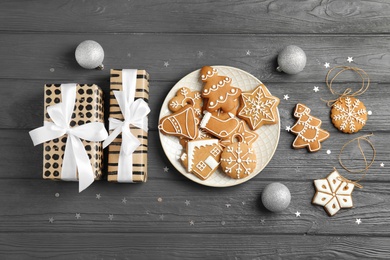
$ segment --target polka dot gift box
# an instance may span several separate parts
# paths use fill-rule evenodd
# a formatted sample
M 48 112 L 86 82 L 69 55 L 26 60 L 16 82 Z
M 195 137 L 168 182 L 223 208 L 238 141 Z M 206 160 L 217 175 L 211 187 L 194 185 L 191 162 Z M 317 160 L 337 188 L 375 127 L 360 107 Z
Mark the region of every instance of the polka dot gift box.
M 48 84 L 44 86 L 44 108 L 44 125 L 29 132 L 35 146 L 43 142 L 43 178 L 46 179 L 72 181 L 79 181 L 79 190 L 80 192 L 89 186 L 94 180 L 98 180 L 102 178 L 103 155 L 102 141 L 106 139 L 108 135 L 104 125 L 103 91 L 95 84 L 84 85 L 72 83 L 67 84 Z

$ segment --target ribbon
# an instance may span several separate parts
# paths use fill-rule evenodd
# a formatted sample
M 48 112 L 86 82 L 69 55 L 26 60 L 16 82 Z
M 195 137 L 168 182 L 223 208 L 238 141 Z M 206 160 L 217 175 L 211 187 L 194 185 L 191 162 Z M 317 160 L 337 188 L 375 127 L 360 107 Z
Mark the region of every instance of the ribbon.
M 106 139 L 108 135 L 103 123 L 99 122 L 93 122 L 77 126 L 71 128 L 69 124 L 71 120 L 76 98 L 76 84 L 72 83 L 67 84 L 62 84 L 61 87 L 62 102 L 51 106 L 47 107 L 47 111 L 53 122 L 44 121 L 44 125 L 29 132 L 31 138 L 35 146 L 42 143 L 62 136 L 66 134 L 68 135 L 63 161 L 61 175 L 61 179 L 67 181 L 79 181 L 79 193 L 93 183 L 94 179 L 93 169 L 84 146 L 80 139 L 97 142 Z M 78 173 L 78 180 L 77 177 L 77 171 Z
M 103 148 L 107 147 L 121 132 L 122 134 L 122 142 L 118 162 L 118 166 L 117 181 L 129 183 L 133 182 L 132 170 L 133 158 L 133 153 L 137 148 L 141 144 L 137 137 L 132 134 L 130 130 L 130 124 L 147 132 L 148 130 L 148 125 L 147 116 L 150 111 L 148 104 L 142 99 L 138 99 L 134 101 L 137 77 L 137 70 L 129 69 L 122 69 L 122 91 L 113 91 L 115 97 L 118 102 L 121 111 L 124 118 L 124 121 L 109 117 L 109 129 L 113 131 L 103 143 Z

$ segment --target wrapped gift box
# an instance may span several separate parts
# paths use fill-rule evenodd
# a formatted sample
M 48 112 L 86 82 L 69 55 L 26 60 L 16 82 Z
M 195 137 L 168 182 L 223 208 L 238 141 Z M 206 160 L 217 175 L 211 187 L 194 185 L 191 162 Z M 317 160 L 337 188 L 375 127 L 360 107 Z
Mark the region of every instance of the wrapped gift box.
M 147 163 L 148 141 L 148 136 L 147 132 L 137 127 L 130 125 L 130 130 L 133 135 L 138 138 L 139 142 L 141 143 L 133 153 L 132 158 L 132 182 L 146 182 L 147 178 Z M 123 91 L 122 76 L 122 69 L 112 69 L 110 77 L 110 104 L 109 117 L 123 121 L 124 119 L 119 104 L 114 95 L 113 91 Z M 120 133 L 115 140 L 109 145 L 108 152 L 108 181 L 112 181 L 114 182 L 118 181 L 118 162 L 122 141 L 122 136 Z M 148 104 L 149 94 L 149 74 L 144 70 L 137 70 L 136 85 L 134 100 L 142 99 Z
M 71 121 L 70 124 L 71 127 L 78 126 L 92 122 L 99 122 L 104 123 L 104 116 L 103 93 L 101 89 L 96 84 L 81 85 L 77 84 L 76 91 L 77 89 L 76 99 Z M 48 141 L 43 144 L 43 179 L 61 179 L 61 172 L 64 153 L 66 147 L 67 135 L 65 134 L 64 136 Z M 86 150 L 95 176 L 95 180 L 101 179 L 102 175 L 103 155 L 102 142 L 97 142 L 82 140 L 82 142 Z M 44 90 L 45 88 L 45 121 L 52 121 L 47 111 L 47 107 L 61 102 L 61 84 L 46 84 Z

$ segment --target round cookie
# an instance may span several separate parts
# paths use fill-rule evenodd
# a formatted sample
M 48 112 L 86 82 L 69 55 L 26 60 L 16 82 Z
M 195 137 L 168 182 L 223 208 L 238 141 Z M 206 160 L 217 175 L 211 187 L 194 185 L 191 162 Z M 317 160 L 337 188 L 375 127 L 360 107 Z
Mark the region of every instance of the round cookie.
M 365 105 L 360 100 L 356 98 L 351 96 L 343 97 L 338 99 L 332 107 L 331 112 L 331 116 L 332 122 L 335 127 L 341 131 L 345 133 L 355 133 L 362 129 L 366 123 L 367 119 L 367 113 Z
M 256 156 L 253 149 L 245 143 L 240 142 L 236 142 L 225 147 L 221 155 L 220 163 L 223 171 L 230 177 L 236 179 L 240 179 L 244 178 L 248 176 L 253 172 L 256 167 Z
M 193 107 L 195 112 L 196 116 L 200 118 L 202 115 L 202 100 L 201 95 L 199 91 L 192 91 L 188 88 L 184 87 L 181 87 L 177 92 L 175 96 L 168 103 L 168 107 L 170 111 L 175 112 L 189 105 Z

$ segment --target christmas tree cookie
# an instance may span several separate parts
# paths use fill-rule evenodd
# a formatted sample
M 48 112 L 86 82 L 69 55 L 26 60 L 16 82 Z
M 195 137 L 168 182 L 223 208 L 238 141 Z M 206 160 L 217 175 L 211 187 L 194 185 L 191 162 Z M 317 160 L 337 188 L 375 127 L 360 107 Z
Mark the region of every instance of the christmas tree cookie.
M 238 98 L 241 93 L 241 89 L 231 86 L 231 79 L 226 76 L 219 76 L 217 70 L 209 66 L 206 66 L 201 69 L 201 79 L 204 83 L 202 94 L 201 94 L 203 98 L 207 99 L 205 106 L 205 109 L 210 112 L 214 112 L 220 109 L 227 114 L 229 112 L 235 115 L 238 107 Z
M 293 143 L 293 147 L 296 149 L 307 147 L 310 152 L 315 152 L 321 149 L 321 142 L 325 140 L 329 137 L 329 132 L 326 131 L 320 128 L 322 121 L 319 119 L 310 115 L 310 108 L 302 104 L 298 103 L 295 109 L 294 115 L 298 120 L 295 125 L 291 128 L 291 132 L 297 135 Z
M 274 124 L 278 123 L 277 107 L 280 101 L 277 97 L 271 95 L 265 86 L 261 84 L 251 92 L 241 94 L 241 104 L 237 116 L 238 117 L 246 121 L 252 130 L 256 130 L 263 125 L 268 124 Z

